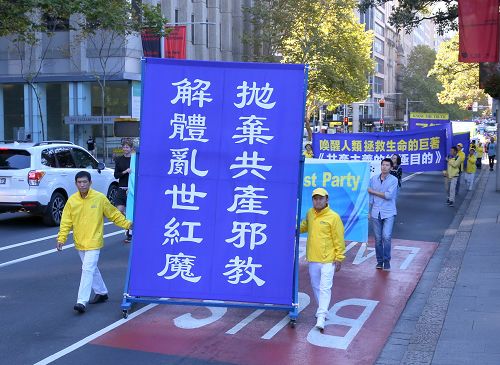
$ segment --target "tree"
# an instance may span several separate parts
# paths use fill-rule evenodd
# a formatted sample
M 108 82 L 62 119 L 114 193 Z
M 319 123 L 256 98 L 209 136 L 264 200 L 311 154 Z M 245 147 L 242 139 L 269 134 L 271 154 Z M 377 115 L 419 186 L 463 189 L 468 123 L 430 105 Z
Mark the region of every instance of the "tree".
M 458 13 L 458 0 L 400 0 L 397 5 L 393 6 L 393 10 L 389 19 L 391 25 L 395 26 L 399 30 L 405 29 L 408 34 L 414 28 L 418 26 L 424 19 L 430 19 L 436 24 L 438 33 L 442 35 L 449 31 L 458 30 L 458 25 L 457 21 Z M 393 0 L 361 0 L 359 5 L 360 11 L 364 12 L 370 7 L 377 5 L 382 5 Z
M 441 44 L 437 53 L 435 64 L 428 75 L 434 76 L 442 83 L 443 89 L 438 95 L 439 101 L 444 104 L 458 104 L 461 108 L 465 109 L 475 101 L 483 104 L 487 104 L 487 97 L 483 90 L 479 89 L 479 65 L 475 63 L 464 63 L 458 62 L 458 56 L 459 40 L 457 33 L 452 39 Z
M 46 57 L 52 46 L 52 42 L 55 32 L 62 29 L 69 30 L 69 17 L 76 9 L 75 2 L 62 0 L 32 0 L 18 1 L 0 0 L 0 13 L 2 17 L 0 24 L 0 37 L 9 37 L 13 48 L 20 62 L 20 75 L 29 86 L 35 96 L 40 121 L 41 139 L 46 139 L 39 90 L 37 84 L 39 76 L 46 61 Z
M 433 68 L 436 58 L 436 52 L 430 47 L 423 45 L 419 45 L 412 50 L 408 58 L 407 66 L 402 69 L 402 92 L 404 97 L 414 101 L 421 101 L 422 103 L 411 104 L 413 110 L 424 112 L 445 113 L 449 113 L 451 119 L 464 119 L 468 114 L 456 104 L 443 104 L 438 100 L 438 95 L 443 89 L 441 82 L 437 79 L 435 75 L 429 75 L 430 70 Z
M 310 65 L 306 106 L 306 129 L 311 115 L 322 104 L 336 105 L 367 99 L 369 87 L 367 76 L 373 72 L 374 66 L 370 53 L 373 34 L 364 30 L 364 25 L 359 23 L 354 12 L 356 4 L 355 0 L 255 0 L 253 7 L 246 9 L 253 27 L 252 31 L 245 34 L 244 41 L 253 51 L 253 60 L 265 62 L 301 63 Z

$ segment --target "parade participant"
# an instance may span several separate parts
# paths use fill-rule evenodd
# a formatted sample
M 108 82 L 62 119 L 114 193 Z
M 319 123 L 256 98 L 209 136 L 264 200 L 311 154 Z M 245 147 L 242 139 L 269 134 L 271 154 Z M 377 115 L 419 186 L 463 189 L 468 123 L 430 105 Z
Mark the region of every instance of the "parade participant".
M 495 141 L 494 138 L 491 138 L 490 142 L 488 145 L 488 151 L 487 149 L 488 157 L 489 161 L 490 171 L 493 171 L 493 169 L 495 161 L 496 153 L 497 146 Z
M 447 188 L 448 198 L 447 202 L 450 207 L 453 207 L 456 193 L 456 187 L 459 174 L 461 161 L 458 156 L 458 151 L 457 147 L 453 146 L 450 150 L 450 155 L 446 157 L 447 163 L 446 177 L 447 179 Z
M 70 196 L 64 208 L 61 220 L 59 233 L 57 237 L 57 250 L 61 251 L 69 233 L 73 228 L 75 246 L 82 262 L 82 270 L 78 294 L 77 302 L 74 306 L 74 310 L 80 313 L 84 313 L 91 294 L 91 289 L 96 293 L 90 304 L 105 302 L 108 298 L 108 291 L 97 266 L 101 248 L 103 247 L 104 216 L 118 226 L 129 230 L 132 225 L 109 201 L 105 195 L 92 189 L 91 175 L 86 171 L 79 171 L 75 177 L 75 182 L 78 192 Z
M 398 179 L 389 173 L 393 166 L 393 160 L 386 158 L 381 161 L 381 174 L 371 177 L 368 192 L 370 195 L 370 213 L 375 240 L 375 247 L 377 262 L 376 269 L 390 270 L 391 250 L 391 240 L 394 221 L 397 214 L 396 205 L 396 200 L 398 185 Z
M 394 176 L 398 179 L 398 188 L 401 188 L 402 184 L 402 175 L 403 171 L 401 165 L 401 158 L 398 154 L 394 154 L 390 157 L 393 162 L 393 166 L 391 169 L 390 174 Z
M 476 171 L 477 167 L 476 166 L 476 162 L 477 158 L 476 157 L 475 150 L 472 148 L 470 148 L 465 172 L 465 181 L 467 184 L 469 192 L 472 188 L 474 181 Z
M 316 327 L 321 331 L 324 329 L 326 316 L 328 312 L 331 298 L 331 290 L 333 283 L 334 273 L 341 269 L 341 263 L 345 258 L 344 226 L 338 214 L 331 209 L 328 204 L 329 200 L 328 192 L 322 188 L 318 188 L 313 191 L 312 196 L 313 207 L 307 213 L 306 217 L 301 223 L 300 229 L 301 233 L 308 232 L 306 248 L 306 255 L 308 263 L 311 284 L 318 307 L 316 313 L 317 320 Z
M 313 150 L 312 147 L 312 143 L 309 141 L 308 140 L 305 144 L 305 149 L 303 153 L 303 155 L 307 158 L 313 158 L 314 156 Z
M 458 194 L 460 189 L 461 178 L 462 174 L 464 171 L 464 164 L 466 157 L 465 153 L 463 150 L 463 145 L 462 143 L 458 143 L 456 147 L 457 147 L 457 155 L 460 161 L 459 173 L 458 176 L 456 186 L 456 194 Z
M 479 140 L 478 143 L 476 150 L 476 165 L 478 169 L 481 169 L 482 167 L 482 161 L 484 153 L 484 148 L 481 142 Z
M 118 193 L 116 197 L 115 204 L 118 210 L 124 214 L 125 214 L 129 178 L 131 169 L 130 168 L 131 155 L 134 147 L 133 140 L 129 138 L 123 138 L 122 143 L 123 155 L 116 158 L 115 163 L 114 177 L 120 181 L 118 182 L 119 188 Z M 130 243 L 132 236 L 129 230 L 127 230 L 125 239 L 125 243 Z

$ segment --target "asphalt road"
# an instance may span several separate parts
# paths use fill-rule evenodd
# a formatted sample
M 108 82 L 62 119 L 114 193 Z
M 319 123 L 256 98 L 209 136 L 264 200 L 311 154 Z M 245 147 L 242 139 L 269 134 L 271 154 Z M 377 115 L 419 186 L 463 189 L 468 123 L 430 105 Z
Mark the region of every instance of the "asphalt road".
M 73 247 L 60 252 L 54 251 L 57 228 L 44 227 L 40 219 L 21 214 L 0 214 L 0 353 L 2 357 L 0 363 L 9 364 L 33 364 L 73 344 L 120 319 L 121 315 L 120 304 L 130 247 L 123 244 L 123 234 L 120 229 L 110 224 L 105 226 L 105 234 L 114 234 L 106 238 L 100 259 L 100 269 L 110 292 L 110 299 L 107 304 L 89 305 L 88 312 L 83 315 L 76 314 L 73 310 L 78 288 L 81 263 Z M 465 195 L 465 190 L 459 194 L 455 209 L 445 205 L 446 197 L 444 192 L 443 177 L 438 173 L 415 174 L 403 184 L 398 203 L 398 215 L 393 234 L 394 238 L 439 242 Z M 111 350 L 104 355 L 98 346 L 93 352 L 85 351 L 79 360 L 78 350 L 71 355 L 72 363 L 100 363 L 99 359 L 113 360 L 124 364 L 140 357 L 128 351 Z M 154 362 L 169 363 L 165 357 Z M 56 363 L 66 363 L 63 357 Z

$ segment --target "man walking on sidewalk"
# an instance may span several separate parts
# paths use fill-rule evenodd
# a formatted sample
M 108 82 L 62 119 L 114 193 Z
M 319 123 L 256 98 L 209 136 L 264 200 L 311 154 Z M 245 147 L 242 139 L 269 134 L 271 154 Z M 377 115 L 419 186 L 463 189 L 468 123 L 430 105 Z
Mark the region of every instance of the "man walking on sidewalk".
M 86 310 L 86 306 L 89 301 L 92 288 L 96 294 L 90 304 L 105 302 L 108 298 L 108 291 L 97 266 L 100 250 L 103 246 L 104 216 L 117 225 L 125 229 L 131 229 L 132 223 L 125 218 L 122 213 L 112 205 L 104 194 L 91 189 L 91 175 L 86 171 L 79 171 L 75 177 L 75 182 L 78 192 L 70 196 L 64 208 L 61 220 L 59 233 L 57 239 L 57 250 L 61 251 L 71 229 L 73 227 L 74 243 L 82 262 L 82 271 L 77 302 L 74 307 L 75 311 L 83 314 Z
M 488 155 L 490 171 L 493 171 L 494 164 L 495 162 L 496 152 L 497 146 L 495 141 L 494 138 L 491 138 L 491 140 L 489 144 L 488 145 Z
M 457 147 L 453 146 L 450 150 L 450 155 L 446 157 L 447 163 L 446 177 L 447 179 L 447 188 L 448 198 L 447 202 L 450 207 L 453 207 L 454 205 L 457 181 L 459 176 L 459 171 L 461 162 L 458 156 L 458 151 Z
M 308 211 L 305 219 L 301 222 L 300 233 L 308 233 L 306 248 L 306 255 L 308 263 L 311 284 L 318 307 L 316 313 L 317 321 L 316 326 L 321 332 L 324 329 L 326 316 L 328 312 L 331 298 L 331 290 L 333 283 L 334 273 L 341 269 L 341 263 L 345 258 L 344 226 L 338 214 L 328 207 L 328 192 L 322 188 L 317 188 L 312 192 L 313 207 Z
M 370 195 L 371 217 L 372 225 L 375 238 L 375 246 L 377 262 L 376 269 L 390 270 L 391 250 L 391 240 L 394 221 L 397 213 L 396 206 L 396 200 L 398 185 L 398 179 L 389 173 L 393 166 L 393 162 L 390 158 L 386 158 L 381 161 L 381 174 L 373 176 L 370 180 L 368 191 Z

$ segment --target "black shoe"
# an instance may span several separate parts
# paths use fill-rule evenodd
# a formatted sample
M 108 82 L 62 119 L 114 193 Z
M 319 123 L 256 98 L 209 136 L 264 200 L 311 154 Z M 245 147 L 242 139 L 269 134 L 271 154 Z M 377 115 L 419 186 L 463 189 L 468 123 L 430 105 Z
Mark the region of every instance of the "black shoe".
M 391 268 L 390 263 L 391 262 L 386 261 L 388 262 L 384 262 L 383 266 L 383 270 L 386 271 L 390 271 Z
M 84 313 L 86 310 L 86 309 L 85 305 L 84 305 L 80 303 L 77 303 L 75 304 L 73 309 L 78 312 L 80 313 Z
M 130 243 L 132 239 L 132 235 L 128 233 L 128 232 L 127 230 L 126 238 L 124 240 L 125 243 Z
M 108 295 L 106 294 L 96 294 L 93 299 L 89 302 L 89 304 L 93 304 L 102 303 L 108 300 Z
M 377 263 L 376 268 L 377 269 L 383 269 L 383 264 L 381 263 Z
M 449 207 L 454 207 L 454 202 L 451 202 L 449 203 L 448 204 Z
M 448 204 L 450 204 L 450 200 L 448 198 L 446 202 Z

